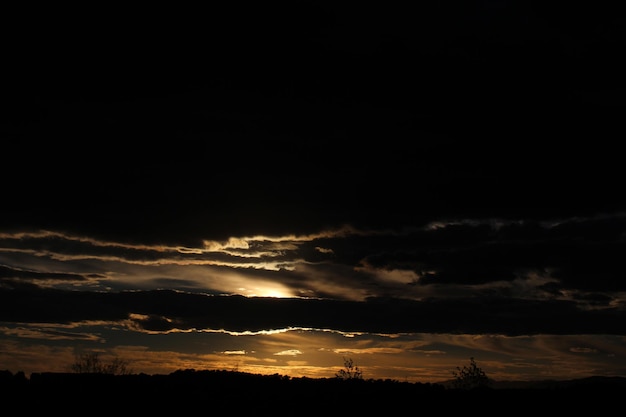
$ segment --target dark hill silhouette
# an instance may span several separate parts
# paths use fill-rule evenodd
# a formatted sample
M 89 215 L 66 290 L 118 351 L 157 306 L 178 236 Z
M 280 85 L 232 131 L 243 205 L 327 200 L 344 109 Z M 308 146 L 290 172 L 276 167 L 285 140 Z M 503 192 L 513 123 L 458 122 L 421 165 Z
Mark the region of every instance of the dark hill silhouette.
M 343 380 L 336 378 L 297 378 L 278 375 L 261 375 L 232 371 L 210 371 L 180 370 L 167 375 L 130 374 L 126 375 L 61 373 L 34 373 L 27 379 L 23 373 L 0 372 L 0 387 L 5 407 L 21 407 L 26 411 L 62 411 L 66 414 L 85 413 L 85 407 L 97 409 L 101 412 L 234 412 L 252 412 L 273 415 L 290 415 L 314 413 L 335 414 L 369 413 L 373 410 L 381 410 L 387 413 L 425 410 L 437 408 L 444 412 L 463 412 L 475 408 L 486 414 L 500 415 L 507 410 L 532 412 L 538 408 L 563 412 L 585 409 L 597 412 L 614 407 L 626 392 L 626 378 L 612 378 L 596 377 L 565 381 L 550 381 L 521 385 L 499 383 L 497 388 L 466 390 L 453 389 L 441 384 L 400 382 L 393 380 Z

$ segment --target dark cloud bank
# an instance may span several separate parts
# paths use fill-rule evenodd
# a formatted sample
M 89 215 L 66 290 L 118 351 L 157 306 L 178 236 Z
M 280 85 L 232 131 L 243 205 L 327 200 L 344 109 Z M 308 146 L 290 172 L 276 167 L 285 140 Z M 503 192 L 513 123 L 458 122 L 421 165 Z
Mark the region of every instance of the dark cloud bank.
M 447 216 L 534 218 L 593 214 L 625 207 L 620 185 L 625 172 L 617 146 L 623 112 L 624 68 L 619 58 L 625 41 L 617 6 L 504 2 L 449 2 L 439 5 L 349 7 L 325 2 L 301 2 L 282 6 L 214 7 L 200 11 L 126 10 L 124 14 L 87 12 L 73 20 L 60 13 L 33 15 L 15 13 L 9 52 L 11 76 L 4 102 L 5 158 L 1 174 L 7 179 L 1 227 L 62 228 L 109 238 L 150 241 L 193 242 L 208 235 L 223 237 L 264 232 L 309 231 L 344 223 L 401 227 Z
M 574 303 L 557 301 L 541 302 L 517 299 L 488 298 L 431 300 L 417 301 L 373 298 L 364 302 L 261 298 L 247 298 L 239 296 L 208 296 L 162 291 L 134 292 L 111 294 L 84 292 L 70 292 L 52 291 L 34 293 L 25 290 L 2 292 L 2 320 L 15 322 L 64 323 L 87 320 L 125 321 L 132 314 L 143 315 L 134 319 L 136 325 L 149 331 L 165 332 L 175 329 L 185 330 L 194 329 L 222 330 L 236 332 L 299 328 L 328 329 L 343 332 L 364 332 L 388 334 L 399 333 L 442 333 L 523 335 L 544 334 L 626 334 L 624 310 L 608 309 L 593 311 L 580 311 Z

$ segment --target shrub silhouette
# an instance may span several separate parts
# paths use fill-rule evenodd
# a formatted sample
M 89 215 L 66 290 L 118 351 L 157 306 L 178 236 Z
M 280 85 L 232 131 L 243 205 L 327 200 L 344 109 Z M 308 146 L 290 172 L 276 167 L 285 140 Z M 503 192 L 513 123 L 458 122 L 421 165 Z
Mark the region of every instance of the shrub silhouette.
M 116 357 L 110 363 L 104 363 L 100 358 L 98 353 L 94 352 L 92 353 L 85 353 L 76 355 L 76 360 L 71 366 L 71 370 L 76 373 L 87 374 L 97 374 L 120 375 L 128 375 L 132 373 L 128 366 L 128 361 Z
M 335 375 L 337 379 L 348 380 L 352 380 L 356 379 L 359 380 L 363 379 L 362 371 L 356 366 L 351 358 L 344 358 L 344 369 L 339 370 Z
M 471 357 L 469 366 L 463 366 L 463 368 L 457 367 L 452 373 L 454 377 L 453 386 L 454 388 L 467 390 L 470 389 L 484 388 L 489 387 L 490 381 L 483 369 L 478 367 L 473 357 Z

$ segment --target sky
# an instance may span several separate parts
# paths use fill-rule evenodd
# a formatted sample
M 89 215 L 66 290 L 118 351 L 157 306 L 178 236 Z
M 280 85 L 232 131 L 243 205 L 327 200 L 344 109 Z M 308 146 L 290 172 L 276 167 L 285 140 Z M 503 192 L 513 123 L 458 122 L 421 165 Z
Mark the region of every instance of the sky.
M 472 358 L 494 380 L 570 379 L 591 376 L 626 376 L 626 198 L 623 190 L 624 70 L 625 23 L 616 6 L 485 0 L 436 2 L 417 6 L 350 6 L 335 2 L 291 2 L 287 4 L 164 10 L 16 10 L 3 34 L 8 41 L 3 82 L 0 223 L 0 368 L 14 372 L 68 372 L 80 353 L 98 353 L 103 362 L 120 357 L 135 373 L 164 374 L 183 369 L 214 369 L 315 378 L 332 378 L 350 357 L 367 378 L 420 382 L 444 382 Z

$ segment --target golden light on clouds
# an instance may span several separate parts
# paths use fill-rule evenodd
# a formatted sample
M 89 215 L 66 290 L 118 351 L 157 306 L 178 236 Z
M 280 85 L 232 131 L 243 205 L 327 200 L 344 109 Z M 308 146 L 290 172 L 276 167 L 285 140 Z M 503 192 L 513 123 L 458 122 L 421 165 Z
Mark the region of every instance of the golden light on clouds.
M 243 350 L 239 350 L 237 351 L 226 351 L 222 352 L 223 354 L 228 355 L 245 355 L 246 353 L 247 352 Z
M 251 297 L 264 297 L 283 298 L 294 297 L 295 295 L 293 291 L 285 286 L 273 281 L 268 281 L 257 280 L 248 282 L 249 286 L 242 286 L 237 288 L 237 290 L 240 294 Z
M 296 349 L 292 349 L 283 351 L 279 352 L 273 354 L 276 356 L 294 356 L 301 355 L 302 353 L 300 350 Z

